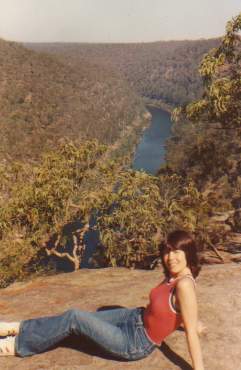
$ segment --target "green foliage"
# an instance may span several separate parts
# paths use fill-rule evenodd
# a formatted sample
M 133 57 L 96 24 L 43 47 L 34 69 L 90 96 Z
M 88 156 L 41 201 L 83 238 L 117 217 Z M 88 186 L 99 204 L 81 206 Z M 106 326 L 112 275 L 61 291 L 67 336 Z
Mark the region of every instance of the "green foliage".
M 153 254 L 157 251 L 157 245 L 153 244 L 152 237 L 155 233 L 158 222 L 158 214 L 159 194 L 157 186 L 154 179 L 144 173 L 131 171 L 120 173 L 117 177 L 118 189 L 114 192 L 112 197 L 107 199 L 101 207 L 101 214 L 98 220 L 98 225 L 101 232 L 101 239 L 104 246 L 103 252 L 108 264 L 113 265 L 131 266 L 143 262 L 146 256 Z
M 240 94 L 241 88 L 240 61 L 241 59 L 241 40 L 239 35 L 241 20 L 241 14 L 240 14 L 227 24 L 226 33 L 221 42 L 220 46 L 210 51 L 203 59 L 200 66 L 199 71 L 204 81 L 205 90 L 202 99 L 185 106 L 181 109 L 180 108 L 174 112 L 174 119 L 182 118 L 186 118 L 194 122 L 203 121 L 214 124 L 219 123 L 222 128 L 240 128 L 241 120 L 240 114 L 241 110 Z
M 59 218 L 65 219 L 68 206 L 68 200 L 76 193 L 87 170 L 95 166 L 97 158 L 105 152 L 105 147 L 94 142 L 85 142 L 82 146 L 76 147 L 73 143 L 63 144 L 58 151 L 49 153 L 44 155 L 41 165 L 32 167 L 32 173 L 27 183 L 25 178 L 22 183 L 18 182 L 11 192 L 11 198 L 8 202 L 5 213 L 5 218 L 11 226 L 16 224 L 25 227 L 30 233 L 40 229 L 42 224 L 46 223 L 49 229 L 57 226 Z
M 173 138 L 169 141 L 167 157 L 169 167 L 176 172 L 181 173 L 192 178 L 199 188 L 204 188 L 215 181 L 220 192 L 222 201 L 230 205 L 234 199 L 238 181 L 241 171 L 240 153 L 241 149 L 241 102 L 240 98 L 241 84 L 240 68 L 241 48 L 241 40 L 239 35 L 241 15 L 237 15 L 227 26 L 226 34 L 217 48 L 212 50 L 204 57 L 199 70 L 204 80 L 204 93 L 202 99 L 193 102 L 174 111 L 173 117 L 176 122 L 173 131 Z M 226 191 L 221 191 L 223 180 L 226 175 L 229 185 L 233 189 L 228 202 L 228 195 Z
M 210 206 L 208 199 L 204 198 L 192 182 L 185 181 L 178 175 L 161 175 L 153 177 L 142 172 L 127 170 L 123 167 L 124 159 L 112 161 L 108 156 L 107 148 L 93 141 L 82 143 L 79 147 L 71 143 L 62 144 L 57 151 L 46 153 L 39 165 L 30 166 L 16 163 L 12 165 L 12 170 L 8 170 L 9 188 L 5 177 L 4 182 L 5 192 L 8 188 L 8 197 L 1 208 L 0 219 L 1 238 L 0 243 L 0 285 L 4 286 L 13 280 L 23 278 L 30 273 L 38 271 L 39 262 L 46 249 L 46 241 L 57 235 L 63 244 L 67 234 L 63 232 L 63 226 L 72 220 L 80 220 L 87 224 L 91 214 L 95 213 L 97 218 L 97 227 L 100 231 L 102 247 L 98 250 L 98 260 L 101 265 L 137 267 L 148 267 L 153 259 L 159 255 L 158 247 L 159 241 L 155 238 L 158 229 L 162 240 L 170 230 L 179 226 L 203 236 L 207 226 L 207 222 Z M 12 178 L 18 179 L 12 186 Z
M 0 243 L 1 247 L 0 252 L 0 259 L 1 263 L 0 274 L 0 287 L 6 287 L 10 283 L 17 279 L 21 279 L 25 278 L 28 274 L 28 268 L 29 264 L 38 258 L 37 250 L 33 247 L 32 238 L 28 239 L 27 235 L 22 232 L 24 231 L 13 226 L 10 234 L 10 232 L 1 239 Z
M 0 272 L 2 283 L 4 286 L 4 281 L 8 281 L 8 276 L 19 277 L 23 274 L 30 262 L 33 264 L 49 235 L 59 232 L 61 228 L 69 219 L 71 215 L 70 205 L 72 200 L 78 191 L 84 177 L 87 176 L 88 171 L 95 167 L 98 160 L 106 150 L 105 146 L 101 145 L 94 141 L 89 142 L 88 141 L 77 146 L 70 142 L 61 145 L 57 151 L 44 154 L 41 164 L 33 166 L 27 165 L 27 172 L 24 165 L 13 164 L 11 168 L 5 168 L 10 177 L 9 196 L 7 200 L 2 204 L 0 215 L 0 233 L 1 237 L 0 262 Z M 13 186 L 12 182 L 13 177 L 19 179 Z M 4 179 L 3 185 L 7 190 L 6 179 Z M 24 172 L 20 169 L 24 168 Z
M 153 259 L 159 256 L 159 241 L 164 239 L 169 231 L 176 228 L 183 228 L 199 235 L 200 245 L 204 245 L 207 240 L 208 234 L 206 229 L 208 224 L 210 208 L 209 201 L 196 188 L 192 182 L 185 182 L 180 176 L 174 175 L 161 175 L 156 178 L 141 172 L 128 171 L 120 173 L 118 177 L 118 190 L 112 195 L 111 199 L 107 199 L 102 206 L 100 215 L 98 219 L 98 226 L 101 232 L 102 247 L 99 252 L 104 259 L 104 263 L 113 266 L 144 267 L 148 267 Z M 156 234 L 158 230 L 160 239 L 156 239 Z

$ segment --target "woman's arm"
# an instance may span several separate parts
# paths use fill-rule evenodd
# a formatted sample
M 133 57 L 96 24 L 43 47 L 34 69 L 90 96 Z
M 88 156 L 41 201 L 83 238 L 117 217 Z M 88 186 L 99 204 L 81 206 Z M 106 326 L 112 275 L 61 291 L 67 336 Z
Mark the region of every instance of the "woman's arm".
M 193 365 L 194 370 L 204 370 L 200 343 L 197 329 L 198 325 L 198 317 L 197 302 L 195 290 L 194 285 L 191 279 L 181 279 L 177 284 L 176 291 L 177 299 L 180 307 L 184 325 L 188 346 Z

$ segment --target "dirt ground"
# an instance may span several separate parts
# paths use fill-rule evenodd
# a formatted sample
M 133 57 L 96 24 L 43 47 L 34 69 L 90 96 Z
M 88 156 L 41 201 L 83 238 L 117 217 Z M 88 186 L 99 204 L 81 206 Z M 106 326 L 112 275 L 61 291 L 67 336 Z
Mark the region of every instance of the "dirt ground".
M 86 310 L 95 310 L 101 306 L 116 305 L 131 307 L 146 305 L 150 289 L 159 283 L 163 273 L 159 270 L 150 271 L 130 270 L 122 268 L 109 268 L 96 270 L 82 270 L 72 273 L 37 278 L 24 283 L 16 283 L 1 291 L 0 298 L 0 320 L 18 320 L 60 313 L 70 308 L 80 308 Z M 241 276 L 239 263 L 230 263 L 217 265 L 204 266 L 197 280 L 197 287 L 200 318 L 208 328 L 207 333 L 201 336 L 201 340 L 206 370 L 241 370 Z M 157 349 L 146 359 L 134 362 L 122 362 L 111 359 L 105 358 L 102 353 L 91 347 L 85 348 L 77 342 L 69 342 L 60 347 L 45 353 L 24 359 L 15 357 L 0 357 L 0 369 L 15 370 L 94 370 L 102 369 L 107 370 L 139 369 L 148 370 L 171 370 L 178 369 L 191 370 L 184 332 L 176 331 L 163 343 L 161 350 Z

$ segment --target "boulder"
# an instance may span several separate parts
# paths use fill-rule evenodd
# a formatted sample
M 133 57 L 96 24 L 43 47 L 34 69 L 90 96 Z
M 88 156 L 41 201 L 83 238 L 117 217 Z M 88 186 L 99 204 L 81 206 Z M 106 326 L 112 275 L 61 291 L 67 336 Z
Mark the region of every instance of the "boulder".
M 123 268 L 107 268 L 92 270 L 84 269 L 71 273 L 63 273 L 50 276 L 38 277 L 28 281 L 15 283 L 5 289 L 1 289 L 0 302 L 0 320 L 18 320 L 60 313 L 71 308 L 94 311 L 100 308 L 114 305 L 129 307 L 143 306 L 147 304 L 150 289 L 159 283 L 163 277 L 162 271 L 158 269 L 152 271 L 140 270 L 131 270 Z M 201 336 L 201 342 L 206 370 L 236 370 L 241 369 L 241 349 L 240 345 L 241 331 L 240 313 L 241 309 L 241 283 L 240 264 L 230 263 L 217 265 L 205 266 L 197 280 L 197 289 L 200 319 L 207 327 L 207 332 Z M 123 362 L 107 357 L 97 348 L 92 345 L 78 342 L 78 338 L 68 340 L 55 349 L 29 358 L 9 357 L 0 357 L 0 368 L 11 370 L 96 370 L 100 369 L 107 370 L 139 369 L 146 370 L 158 370 L 191 369 L 191 363 L 186 344 L 185 333 L 178 330 L 165 340 L 161 348 L 156 350 L 147 358 L 139 361 L 129 362 Z

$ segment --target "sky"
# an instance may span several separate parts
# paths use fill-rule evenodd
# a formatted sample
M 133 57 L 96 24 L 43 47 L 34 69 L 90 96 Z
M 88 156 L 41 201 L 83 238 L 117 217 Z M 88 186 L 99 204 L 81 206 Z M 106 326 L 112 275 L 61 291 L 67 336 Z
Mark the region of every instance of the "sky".
M 226 22 L 238 14 L 241 10 L 241 0 L 0 0 L 0 38 L 23 42 L 109 42 L 113 43 L 124 42 L 147 42 L 165 40 L 195 39 L 216 37 L 224 34 Z

